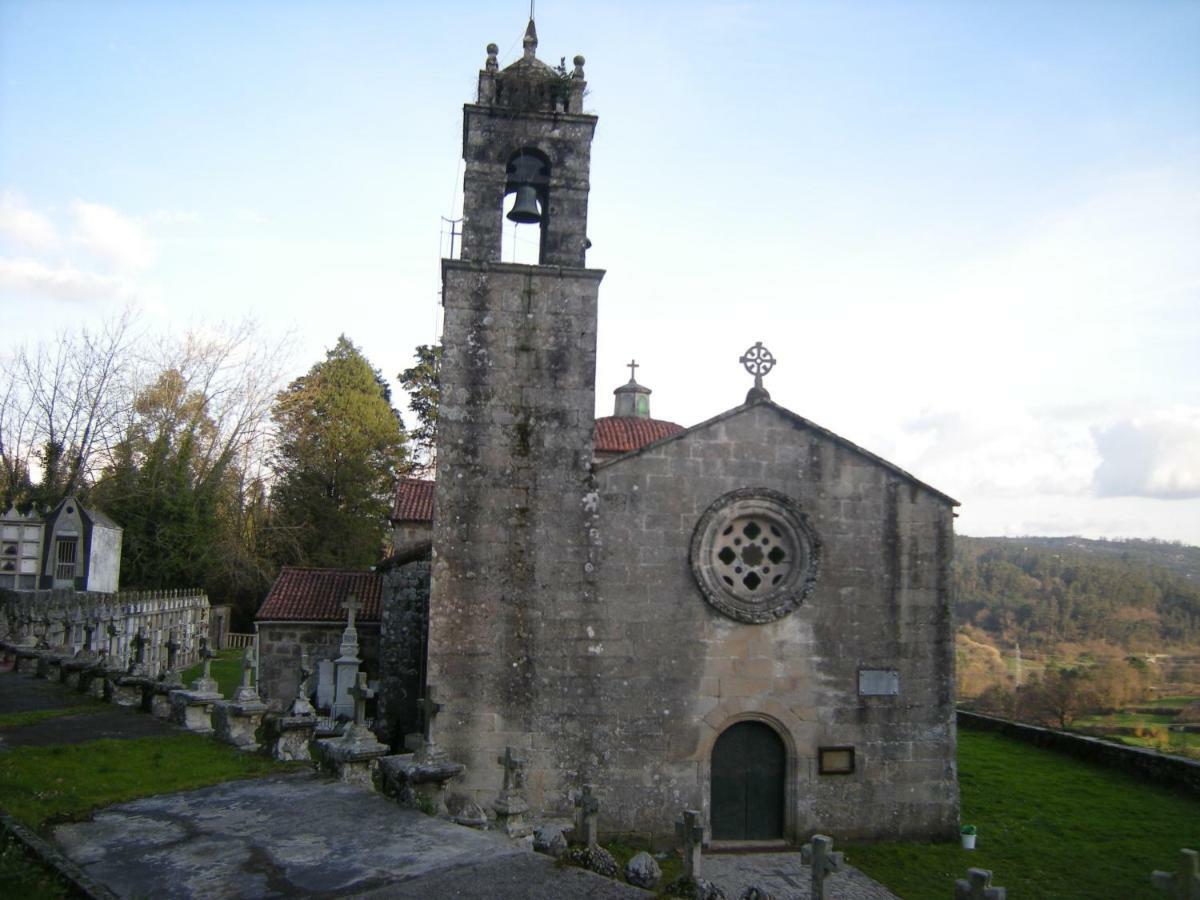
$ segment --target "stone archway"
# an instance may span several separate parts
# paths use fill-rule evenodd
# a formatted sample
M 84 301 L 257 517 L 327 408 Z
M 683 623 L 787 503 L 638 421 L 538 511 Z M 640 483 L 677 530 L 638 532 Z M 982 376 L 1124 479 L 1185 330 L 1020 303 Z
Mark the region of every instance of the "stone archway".
M 787 751 L 783 740 L 775 730 L 760 720 L 745 720 L 734 723 L 720 735 L 713 746 L 710 771 L 710 819 L 712 840 L 776 840 L 784 837 L 787 763 Z

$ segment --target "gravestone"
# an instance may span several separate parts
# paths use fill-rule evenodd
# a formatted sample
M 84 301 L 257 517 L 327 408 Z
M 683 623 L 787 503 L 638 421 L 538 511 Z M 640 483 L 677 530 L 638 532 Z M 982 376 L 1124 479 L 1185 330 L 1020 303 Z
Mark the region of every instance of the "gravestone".
M 969 868 L 967 879 L 955 879 L 954 900 L 1006 900 L 1006 889 L 1002 887 L 994 887 L 990 885 L 992 871 L 976 868 Z
M 366 724 L 365 710 L 367 701 L 375 697 L 376 692 L 368 686 L 366 673 L 358 671 L 356 683 L 349 691 L 353 704 L 353 719 L 347 724 L 342 737 L 318 740 L 316 744 L 322 765 L 343 782 L 373 789 L 372 762 L 388 754 L 389 748 L 377 740 Z
M 700 812 L 693 810 L 684 810 L 682 819 L 675 824 L 676 836 L 683 841 L 684 878 L 694 882 L 699 882 L 701 878 L 702 844 L 704 835 Z
M 317 662 L 317 690 L 316 695 L 317 707 L 322 710 L 332 710 L 336 694 L 336 681 L 334 660 L 322 659 Z
M 1151 883 L 1153 887 L 1166 893 L 1176 900 L 1200 900 L 1200 853 L 1190 849 L 1181 849 L 1176 871 L 1172 873 L 1155 870 L 1151 876 Z
M 343 632 L 338 658 L 335 662 L 336 678 L 335 690 L 332 707 L 332 714 L 335 719 L 352 716 L 355 708 L 355 701 L 351 693 L 357 683 L 361 661 L 358 655 L 359 647 L 355 618 L 362 603 L 355 595 L 349 595 L 342 605 L 348 616 L 347 625 Z
M 202 636 L 200 640 L 200 655 L 203 661 L 202 674 L 192 683 L 190 691 L 179 689 L 170 691 L 171 715 L 172 720 L 190 730 L 199 733 L 212 733 L 212 715 L 214 704 L 222 699 L 216 682 L 211 675 L 211 660 L 215 654 L 208 647 L 206 638 Z
M 802 862 L 811 867 L 811 897 L 815 900 L 821 900 L 825 897 L 824 888 L 825 879 L 831 874 L 842 870 L 844 859 L 844 853 L 833 851 L 833 839 L 826 835 L 813 835 L 811 842 L 804 844 L 801 849 Z
M 531 834 L 534 828 L 524 820 L 524 814 L 530 809 L 523 795 L 523 789 L 525 760 L 517 757 L 511 747 L 506 747 L 505 753 L 496 760 L 503 768 L 504 773 L 501 791 L 493 805 L 493 809 L 496 813 L 496 828 L 513 838 L 522 838 Z
M 379 762 L 385 777 L 385 791 L 394 796 L 403 804 L 420 808 L 430 813 L 445 816 L 450 815 L 445 796 L 448 781 L 464 772 L 464 765 L 449 760 L 432 738 L 434 720 L 444 706 L 435 700 L 435 687 L 428 686 L 418 704 L 423 716 L 423 731 L 406 737 L 406 746 L 412 753 L 386 757 Z
M 214 703 L 213 723 L 217 739 L 244 750 L 258 750 L 257 732 L 267 708 L 251 684 L 254 662 L 252 648 L 245 648 L 242 661 L 242 682 L 231 700 Z
M 598 799 L 594 796 L 591 785 L 585 785 L 575 800 L 576 814 L 575 840 L 589 847 L 594 847 L 598 844 L 597 835 L 597 827 L 599 807 Z
M 309 665 L 307 652 L 302 650 L 296 697 L 287 715 L 267 719 L 269 741 L 273 758 L 283 761 L 306 761 L 311 759 L 310 744 L 316 731 L 317 719 L 314 709 L 308 699 L 308 688 L 313 672 Z

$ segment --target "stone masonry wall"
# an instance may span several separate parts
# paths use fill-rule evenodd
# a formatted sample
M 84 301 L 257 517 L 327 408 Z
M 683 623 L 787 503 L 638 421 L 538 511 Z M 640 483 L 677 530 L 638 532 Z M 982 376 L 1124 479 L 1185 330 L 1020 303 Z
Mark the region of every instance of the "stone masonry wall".
M 315 673 L 317 663 L 323 659 L 339 658 L 341 638 L 347 623 L 342 622 L 263 622 L 258 624 L 258 686 L 260 694 L 273 710 L 280 711 L 290 704 L 297 696 L 302 650 L 307 650 L 310 669 Z M 363 661 L 362 669 L 374 680 L 379 672 L 379 623 L 358 621 L 357 626 L 359 642 L 359 656 Z M 309 685 L 315 691 L 317 681 L 315 674 Z
M 581 736 L 571 731 L 575 707 L 562 703 L 561 690 L 569 682 L 571 662 L 555 651 L 553 621 L 577 616 L 588 557 L 584 493 L 590 462 L 594 407 L 596 301 L 602 271 L 443 261 L 445 319 L 430 617 L 428 680 L 446 706 L 436 722 L 435 739 L 468 770 L 453 786 L 486 806 L 495 798 L 502 775 L 495 758 L 509 745 L 529 760 L 528 790 L 536 804 L 545 793 L 558 797 L 576 775 Z
M 953 837 L 958 818 L 953 697 L 953 653 L 949 568 L 953 541 L 949 502 L 767 404 L 759 404 L 625 459 L 599 467 L 596 477 L 598 550 L 596 590 L 575 613 L 543 622 L 544 644 L 563 656 L 554 666 L 574 675 L 560 687 L 567 728 L 579 736 L 578 776 L 601 786 L 606 828 L 668 836 L 680 807 L 701 808 L 710 830 L 708 778 L 711 749 L 722 729 L 745 718 L 767 722 L 781 735 L 788 752 L 785 834 L 795 840 L 820 831 L 845 839 Z M 699 592 L 689 564 L 689 541 L 702 513 L 724 493 L 749 486 L 773 489 L 798 500 L 823 544 L 823 564 L 813 592 L 797 611 L 769 624 L 742 624 L 713 609 Z M 897 669 L 898 696 L 858 696 L 859 668 Z M 818 775 L 817 749 L 826 746 L 854 746 L 856 769 L 851 775 Z
M 402 747 L 404 735 L 420 730 L 421 721 L 417 703 L 421 696 L 429 608 L 430 564 L 424 560 L 390 568 L 383 573 L 379 703 L 376 733 L 384 735 L 394 746 Z

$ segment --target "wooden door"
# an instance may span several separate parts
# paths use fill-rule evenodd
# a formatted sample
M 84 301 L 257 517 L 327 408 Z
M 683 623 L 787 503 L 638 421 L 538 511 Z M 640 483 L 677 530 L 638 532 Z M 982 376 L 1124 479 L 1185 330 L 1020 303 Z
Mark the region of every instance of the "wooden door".
M 735 724 L 722 733 L 713 747 L 711 769 L 711 819 L 713 840 L 768 840 L 783 838 L 786 758 L 786 751 L 782 740 L 772 728 L 762 722 L 746 721 Z

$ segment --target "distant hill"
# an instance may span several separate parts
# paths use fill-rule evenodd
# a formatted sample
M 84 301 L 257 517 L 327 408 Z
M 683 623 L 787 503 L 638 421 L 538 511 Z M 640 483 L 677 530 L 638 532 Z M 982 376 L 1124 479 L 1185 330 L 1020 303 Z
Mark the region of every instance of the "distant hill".
M 1200 653 L 1200 548 L 1175 543 L 1141 540 L 1110 541 L 1068 537 L 977 538 L 957 536 L 954 570 L 959 622 L 975 625 L 1001 646 L 1020 642 L 1023 648 L 1052 652 L 1058 644 L 1102 642 L 1127 651 Z

